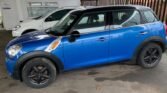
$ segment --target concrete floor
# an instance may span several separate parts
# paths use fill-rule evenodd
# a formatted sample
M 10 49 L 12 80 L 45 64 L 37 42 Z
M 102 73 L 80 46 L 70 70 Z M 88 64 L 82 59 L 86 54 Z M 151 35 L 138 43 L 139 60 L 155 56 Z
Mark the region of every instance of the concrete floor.
M 78 70 L 62 73 L 52 85 L 46 88 L 40 89 L 33 89 L 28 87 L 24 84 L 19 81 L 14 80 L 7 75 L 6 70 L 4 64 L 5 57 L 4 54 L 4 48 L 7 43 L 11 38 L 10 33 L 8 32 L 0 32 L 0 61 L 1 59 L 0 66 L 0 93 L 167 93 L 167 55 L 165 54 L 164 53 L 163 58 L 160 64 L 156 68 L 152 69 L 144 69 L 140 67 L 135 65 L 117 64 L 113 64 L 105 66 L 96 67 Z

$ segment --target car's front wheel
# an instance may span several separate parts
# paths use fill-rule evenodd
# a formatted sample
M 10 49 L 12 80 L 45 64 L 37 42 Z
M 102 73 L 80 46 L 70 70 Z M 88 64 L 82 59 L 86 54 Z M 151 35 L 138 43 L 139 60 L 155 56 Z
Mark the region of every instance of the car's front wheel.
M 30 87 L 35 88 L 42 88 L 46 87 L 51 84 L 55 80 L 57 75 L 56 72 L 56 68 L 53 63 L 49 60 L 45 58 L 35 58 L 31 60 L 26 63 L 23 68 L 22 73 L 22 78 L 24 83 Z
M 162 57 L 162 48 L 160 47 L 161 46 L 155 43 L 151 43 L 149 44 L 148 44 L 140 51 L 137 61 L 142 67 L 147 68 L 152 68 L 157 66 L 160 61 Z

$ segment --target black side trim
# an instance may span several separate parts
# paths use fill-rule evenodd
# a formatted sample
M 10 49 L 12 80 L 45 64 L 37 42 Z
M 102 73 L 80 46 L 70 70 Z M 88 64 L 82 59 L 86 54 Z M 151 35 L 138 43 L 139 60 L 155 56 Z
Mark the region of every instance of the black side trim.
M 136 61 L 137 55 L 138 57 L 138 54 L 143 47 L 147 44 L 153 42 L 151 43 L 156 43 L 160 44 L 163 50 L 163 53 L 166 49 L 165 48 L 166 45 L 165 42 L 162 38 L 157 36 L 153 36 L 153 37 L 147 39 L 143 42 L 141 42 L 143 43 L 139 45 L 134 53 L 132 60 L 132 61 Z
M 31 52 L 26 54 L 19 58 L 19 61 L 18 59 L 17 63 L 15 67 L 14 74 L 12 76 L 13 78 L 18 80 L 22 80 L 21 77 L 21 70 L 24 65 L 28 60 L 38 57 L 44 57 L 49 59 L 50 60 L 57 66 L 58 72 L 62 72 L 64 68 L 64 66 L 62 62 L 61 62 L 59 58 L 54 55 L 53 55 L 50 53 L 42 51 L 34 51 L 36 52 Z

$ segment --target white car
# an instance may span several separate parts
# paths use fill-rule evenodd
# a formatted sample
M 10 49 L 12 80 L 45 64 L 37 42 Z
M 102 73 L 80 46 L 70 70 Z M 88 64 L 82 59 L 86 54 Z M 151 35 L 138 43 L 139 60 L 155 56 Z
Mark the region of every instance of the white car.
M 70 7 L 72 8 L 66 8 L 58 9 L 50 13 L 43 16 L 37 17 L 30 20 L 28 20 L 24 21 L 12 29 L 12 35 L 13 37 L 17 37 L 30 32 L 37 31 L 39 30 L 40 31 L 51 28 L 53 26 L 62 18 L 69 12 L 77 7 L 73 8 L 75 7 Z

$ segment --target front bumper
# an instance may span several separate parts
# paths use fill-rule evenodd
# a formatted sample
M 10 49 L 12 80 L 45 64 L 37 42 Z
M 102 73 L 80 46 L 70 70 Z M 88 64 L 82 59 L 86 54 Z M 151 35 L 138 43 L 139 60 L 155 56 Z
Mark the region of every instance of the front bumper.
M 19 80 L 20 79 L 18 75 L 18 72 L 15 72 L 18 70 L 15 70 L 16 65 L 15 67 L 16 63 L 17 62 L 8 58 L 6 58 L 6 63 L 5 61 L 7 71 L 9 75 L 10 76 L 14 79 L 15 79 Z
M 19 31 L 12 31 L 12 35 L 13 37 L 17 37 L 21 36 L 21 32 Z

